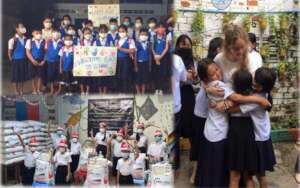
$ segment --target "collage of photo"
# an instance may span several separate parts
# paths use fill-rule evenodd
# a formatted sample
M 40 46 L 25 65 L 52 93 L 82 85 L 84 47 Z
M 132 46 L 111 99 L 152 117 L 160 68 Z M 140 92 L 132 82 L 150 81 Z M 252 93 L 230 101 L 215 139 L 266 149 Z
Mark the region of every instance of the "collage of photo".
M 300 185 L 300 136 L 298 106 L 299 16 L 299 2 L 294 0 L 83 0 L 2 0 L 2 41 L 1 146 L 1 186 L 61 187 L 160 187 L 241 188 L 296 187 Z

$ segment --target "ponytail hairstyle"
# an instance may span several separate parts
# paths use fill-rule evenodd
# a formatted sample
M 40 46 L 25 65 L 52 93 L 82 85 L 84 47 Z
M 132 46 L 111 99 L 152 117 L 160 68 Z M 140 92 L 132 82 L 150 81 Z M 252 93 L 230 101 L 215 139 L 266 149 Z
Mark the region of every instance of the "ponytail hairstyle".
M 273 104 L 273 102 L 271 92 L 275 84 L 276 80 L 277 77 L 276 72 L 269 68 L 263 67 L 261 67 L 255 71 L 255 75 L 254 77 L 255 83 L 261 86 L 262 87 L 262 91 L 260 91 L 268 94 L 268 100 L 272 106 Z M 270 108 L 267 110 L 269 111 L 272 109 Z
M 233 88 L 236 93 L 243 95 L 250 95 L 252 91 L 252 85 L 253 87 L 252 80 L 253 80 L 252 75 L 247 69 L 240 69 L 236 71 L 235 71 L 233 75 L 232 76 L 233 84 Z
M 248 33 L 244 31 L 245 30 L 241 27 L 237 25 L 231 24 L 226 24 L 224 28 L 225 39 L 224 46 L 224 53 L 225 57 L 229 58 L 229 60 L 231 56 L 230 47 L 235 44 L 238 39 L 240 38 L 245 41 L 246 45 L 250 46 L 249 45 L 249 40 Z M 248 50 L 247 50 L 244 55 L 243 61 L 241 62 L 239 62 L 240 67 L 238 68 L 243 69 L 248 69 L 248 62 L 249 64 L 248 55 Z

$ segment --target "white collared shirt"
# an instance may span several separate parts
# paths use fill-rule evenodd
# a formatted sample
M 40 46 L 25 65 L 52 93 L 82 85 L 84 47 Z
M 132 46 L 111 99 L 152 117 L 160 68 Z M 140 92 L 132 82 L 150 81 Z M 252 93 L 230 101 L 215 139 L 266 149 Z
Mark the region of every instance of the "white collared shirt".
M 43 41 L 43 40 L 38 41 L 35 39 L 31 39 L 33 40 L 27 40 L 25 46 L 25 47 L 27 50 L 31 50 L 32 44 L 32 42 L 34 42 L 39 50 L 39 48 L 40 48 Z
M 164 142 L 153 142 L 153 144 L 152 142 L 148 148 L 147 154 L 155 157 L 164 157 L 166 147 L 166 143 Z
M 95 136 L 96 143 L 99 145 L 102 145 L 107 146 L 107 141 L 110 136 L 109 133 L 106 132 L 105 134 L 101 133 L 102 132 L 97 132 Z M 104 136 L 106 137 L 104 141 L 103 142 Z
M 208 113 L 208 99 L 206 95 L 206 91 L 205 90 L 204 85 L 205 84 L 201 83 L 199 92 L 197 93 L 195 101 L 194 114 L 195 116 L 203 118 L 206 118 Z
M 37 151 L 31 152 L 28 146 L 25 146 L 24 157 L 24 163 L 25 167 L 31 168 L 36 166 L 36 161 L 40 155 L 40 152 Z
M 57 48 L 58 43 L 61 42 L 61 39 L 59 39 L 56 41 L 52 39 L 52 43 L 54 48 Z M 50 45 L 50 42 L 46 42 L 45 47 L 47 49 L 50 47 L 47 45 Z
M 57 151 L 54 156 L 53 159 L 57 167 L 58 166 L 67 166 L 69 162 L 70 164 L 72 161 L 70 153 L 67 151 L 62 154 L 60 151 Z
M 70 154 L 73 155 L 79 155 L 80 153 L 81 145 L 79 141 L 76 142 L 76 143 L 72 141 L 69 143 L 71 143 L 70 150 Z
M 113 156 L 116 157 L 122 157 L 121 147 L 121 143 L 123 142 L 119 142 L 115 139 L 112 140 L 113 148 Z
M 64 52 L 67 54 L 65 55 L 67 56 L 71 53 L 73 52 L 73 47 L 68 47 L 70 48 L 65 47 L 63 48 L 61 48 L 58 54 L 58 55 L 62 57 Z M 64 48 L 64 51 L 63 50 Z
M 120 47 L 124 44 L 127 39 L 128 39 L 129 47 L 129 49 L 135 49 L 136 47 L 135 46 L 135 42 L 131 39 L 130 39 L 127 37 L 126 37 L 122 39 L 120 38 L 118 41 L 119 47 Z
M 126 160 L 125 161 L 122 157 L 121 159 L 119 159 L 117 163 L 116 170 L 118 170 L 119 171 L 121 175 L 126 176 L 131 175 L 133 169 L 134 161 L 130 158 L 129 158 Z

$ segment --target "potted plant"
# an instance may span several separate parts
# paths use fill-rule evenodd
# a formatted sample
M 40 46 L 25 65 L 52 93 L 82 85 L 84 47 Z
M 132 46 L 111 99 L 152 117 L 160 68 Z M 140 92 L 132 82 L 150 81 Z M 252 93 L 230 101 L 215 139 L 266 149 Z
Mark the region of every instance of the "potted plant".
M 289 23 L 289 18 L 287 13 L 283 13 L 279 15 L 279 19 L 280 27 L 281 30 L 284 30 L 288 29 Z
M 261 32 L 264 32 L 267 26 L 267 18 L 265 14 L 263 13 L 261 14 L 260 14 L 258 19 L 260 27 Z
M 260 53 L 263 58 L 264 58 L 268 57 L 269 53 L 269 45 L 267 44 L 263 44 L 260 48 Z
M 251 26 L 250 20 L 250 16 L 249 15 L 245 15 L 243 18 L 243 26 L 246 32 L 249 32 L 250 30 L 250 24 Z

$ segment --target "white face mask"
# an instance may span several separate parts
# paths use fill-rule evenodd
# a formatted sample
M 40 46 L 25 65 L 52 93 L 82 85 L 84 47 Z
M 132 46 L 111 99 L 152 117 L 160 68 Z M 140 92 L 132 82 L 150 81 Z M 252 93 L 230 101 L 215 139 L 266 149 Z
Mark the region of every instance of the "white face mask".
M 58 32 L 53 32 L 52 35 L 53 39 L 58 40 L 61 36 L 62 35 Z
M 91 40 L 92 36 L 91 34 L 87 34 L 83 36 L 85 37 L 84 38 L 87 40 Z
M 75 35 L 76 34 L 75 30 L 69 30 L 66 32 L 70 35 Z
M 123 152 L 125 153 L 122 153 L 123 158 L 128 159 L 130 154 L 127 152 Z
M 63 135 L 63 131 L 57 131 L 57 133 L 59 136 Z
M 72 138 L 72 142 L 77 143 L 78 139 L 79 138 Z
M 27 33 L 26 32 L 26 28 L 25 27 L 21 27 L 23 28 L 20 28 L 20 32 L 23 34 Z
M 148 36 L 142 35 L 138 38 L 140 38 L 140 41 L 144 42 L 148 40 Z
M 33 37 L 37 40 L 41 40 L 42 36 L 41 34 L 37 34 Z
M 105 128 L 100 128 L 100 132 L 103 133 L 105 132 Z
M 37 148 L 34 146 L 29 146 L 30 151 L 33 152 L 37 151 Z
M 142 132 L 143 134 L 143 129 L 137 129 L 137 133 L 141 134 Z
M 124 138 L 120 136 L 116 136 L 118 137 L 116 138 L 118 142 L 121 142 L 123 139 Z
M 105 33 L 100 33 L 99 36 L 99 37 L 103 39 L 108 35 Z
M 59 150 L 62 154 L 63 153 L 67 150 L 63 147 L 60 147 Z
M 48 22 L 46 22 L 45 21 L 44 26 L 46 29 L 50 29 L 52 27 L 52 23 Z
M 128 35 L 124 32 L 120 32 L 119 35 L 121 39 L 122 37 L 122 39 L 126 37 Z
M 70 40 L 66 40 L 65 42 L 64 40 L 64 44 L 67 46 L 71 46 L 73 43 L 74 42 Z
M 70 25 L 70 20 L 63 20 L 63 24 L 66 26 Z

